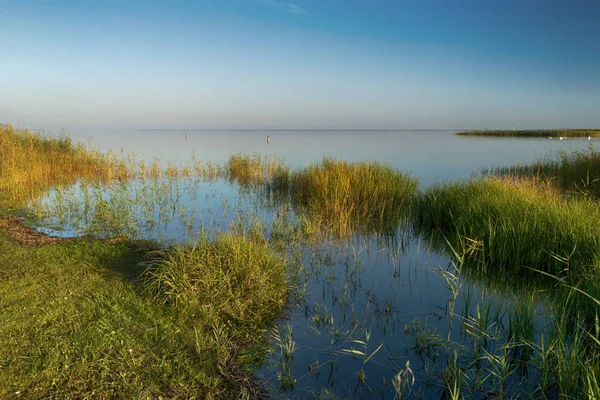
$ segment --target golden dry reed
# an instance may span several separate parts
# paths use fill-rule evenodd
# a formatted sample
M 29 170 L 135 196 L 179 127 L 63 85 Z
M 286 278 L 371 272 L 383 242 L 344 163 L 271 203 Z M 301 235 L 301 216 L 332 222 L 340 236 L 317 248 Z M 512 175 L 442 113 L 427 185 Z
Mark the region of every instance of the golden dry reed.
M 71 184 L 78 180 L 97 180 L 108 181 L 116 179 L 125 179 L 131 176 L 131 171 L 126 162 L 112 154 L 103 154 L 82 145 L 74 144 L 68 136 L 46 136 L 34 133 L 28 130 L 18 130 L 10 125 L 0 126 L 0 205 L 7 206 L 19 206 L 28 200 L 35 197 L 52 185 Z

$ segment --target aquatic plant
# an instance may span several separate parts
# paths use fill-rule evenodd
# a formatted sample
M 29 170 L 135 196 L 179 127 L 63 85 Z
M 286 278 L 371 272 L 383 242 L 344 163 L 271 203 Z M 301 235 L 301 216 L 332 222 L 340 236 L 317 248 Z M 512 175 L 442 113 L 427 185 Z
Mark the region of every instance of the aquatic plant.
M 434 185 L 426 190 L 416 202 L 414 224 L 416 231 L 434 236 L 440 232 L 452 241 L 459 237 L 469 237 L 478 244 L 478 251 L 474 251 L 470 257 L 494 268 L 511 270 L 538 269 L 559 276 L 567 276 L 575 281 L 585 276 L 590 271 L 596 271 L 600 261 L 600 211 L 596 203 L 590 199 L 566 199 L 548 185 L 544 186 L 532 182 L 508 179 L 488 178 Z
M 526 398 L 597 398 L 600 394 L 598 382 L 600 347 L 597 327 L 588 323 L 588 318 L 585 314 L 573 314 L 573 296 L 567 296 L 551 307 L 541 308 L 535 303 L 531 303 L 526 292 L 514 297 L 513 303 L 506 303 L 509 309 L 492 311 L 491 298 L 484 292 L 477 301 L 468 294 L 470 307 L 465 307 L 461 314 L 446 315 L 449 325 L 453 319 L 462 322 L 461 339 L 442 336 L 435 328 L 441 324 L 438 318 L 434 325 L 417 319 L 406 327 L 406 333 L 415 340 L 414 352 L 423 362 L 423 367 L 414 373 L 424 377 L 424 384 L 438 388 L 442 395 L 451 398 L 474 398 L 487 397 L 502 398 L 515 396 Z M 452 276 L 459 276 L 467 266 L 462 264 L 466 257 L 459 257 L 453 267 Z M 564 284 L 560 277 L 553 277 L 565 290 L 573 293 L 582 291 L 572 286 Z M 464 239 L 457 247 L 462 253 L 470 245 Z M 456 293 L 450 292 L 449 302 L 456 301 Z M 600 301 L 590 296 L 595 305 L 600 305 Z
M 266 183 L 278 176 L 289 172 L 289 168 L 284 164 L 282 159 L 274 156 L 268 156 L 255 153 L 253 154 L 234 154 L 230 156 L 224 168 L 225 174 L 224 178 L 232 182 L 237 182 L 241 187 L 258 186 Z

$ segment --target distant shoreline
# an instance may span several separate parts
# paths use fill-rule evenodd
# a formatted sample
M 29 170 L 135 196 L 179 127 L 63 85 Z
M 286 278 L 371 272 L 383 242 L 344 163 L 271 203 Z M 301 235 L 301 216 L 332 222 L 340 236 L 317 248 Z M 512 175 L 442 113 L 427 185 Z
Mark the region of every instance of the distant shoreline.
M 440 131 L 457 132 L 468 131 L 468 129 L 137 129 L 137 131 L 144 132 L 144 131 L 163 132 L 399 132 L 422 131 L 433 131 L 431 132 Z
M 570 128 L 568 129 L 550 129 L 528 130 L 484 130 L 462 131 L 457 131 L 455 135 L 466 136 L 480 136 L 503 137 L 546 137 L 551 138 L 556 137 L 560 138 L 577 137 L 600 137 L 600 128 Z

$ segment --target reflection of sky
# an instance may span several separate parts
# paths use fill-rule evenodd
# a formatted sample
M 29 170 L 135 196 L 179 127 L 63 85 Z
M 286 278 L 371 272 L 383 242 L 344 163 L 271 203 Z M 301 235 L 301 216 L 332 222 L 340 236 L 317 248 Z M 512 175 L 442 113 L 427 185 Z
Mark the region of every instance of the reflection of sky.
M 588 148 L 589 143 L 586 139 L 554 140 L 531 138 L 521 138 L 517 139 L 455 136 L 452 132 L 403 131 L 399 132 L 361 131 L 300 132 L 288 131 L 271 132 L 237 131 L 93 131 L 69 132 L 72 137 L 84 141 L 91 137 L 92 145 L 102 150 L 131 151 L 150 157 L 158 157 L 165 161 L 181 162 L 191 160 L 193 154 L 200 160 L 225 162 L 232 153 L 258 153 L 283 157 L 286 163 L 294 168 L 320 161 L 324 155 L 350 161 L 367 160 L 376 160 L 390 164 L 419 178 L 423 184 L 439 181 L 468 178 L 474 172 L 481 168 L 512 165 L 518 162 L 525 163 L 563 149 L 572 150 Z M 271 138 L 270 145 L 265 141 L 268 134 Z

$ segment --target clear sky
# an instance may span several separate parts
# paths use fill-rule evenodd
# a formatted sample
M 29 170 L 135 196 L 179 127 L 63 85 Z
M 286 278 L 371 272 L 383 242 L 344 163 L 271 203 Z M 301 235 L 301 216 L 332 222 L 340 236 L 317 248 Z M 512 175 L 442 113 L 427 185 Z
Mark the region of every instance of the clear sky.
M 600 1 L 508 0 L 293 0 L 204 0 L 188 1 L 0 0 L 0 121 L 35 128 L 179 128 L 492 128 L 599 127 L 600 119 Z

